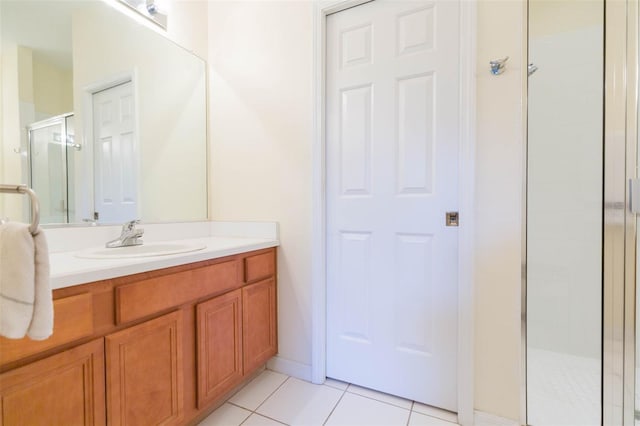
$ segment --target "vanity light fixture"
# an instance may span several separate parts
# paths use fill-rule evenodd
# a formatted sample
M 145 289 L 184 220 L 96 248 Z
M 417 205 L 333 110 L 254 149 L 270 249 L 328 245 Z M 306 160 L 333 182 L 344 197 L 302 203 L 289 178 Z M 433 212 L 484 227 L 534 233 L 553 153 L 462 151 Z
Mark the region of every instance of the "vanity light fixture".
M 120 2 L 125 4 L 131 9 L 135 10 L 138 14 L 155 23 L 166 30 L 167 26 L 168 8 L 168 3 L 164 0 L 120 0 Z

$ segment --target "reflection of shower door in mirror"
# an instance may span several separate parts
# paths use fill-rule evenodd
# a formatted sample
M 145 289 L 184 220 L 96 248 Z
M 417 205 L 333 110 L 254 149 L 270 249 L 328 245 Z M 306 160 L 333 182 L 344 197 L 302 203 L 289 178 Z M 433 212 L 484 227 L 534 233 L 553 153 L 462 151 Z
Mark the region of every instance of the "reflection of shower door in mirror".
M 96 219 L 104 223 L 122 222 L 138 218 L 138 163 L 136 159 L 137 146 L 135 131 L 135 109 L 132 82 L 127 82 L 93 94 L 93 127 L 95 167 L 95 205 Z
M 69 187 L 69 179 L 68 172 L 72 167 L 69 163 L 72 159 L 72 152 L 69 148 L 74 146 L 73 135 L 72 114 L 67 114 L 34 123 L 28 127 L 30 160 L 30 185 L 38 195 L 40 202 L 40 222 L 45 223 L 69 223 L 69 200 L 72 196 L 72 192 Z

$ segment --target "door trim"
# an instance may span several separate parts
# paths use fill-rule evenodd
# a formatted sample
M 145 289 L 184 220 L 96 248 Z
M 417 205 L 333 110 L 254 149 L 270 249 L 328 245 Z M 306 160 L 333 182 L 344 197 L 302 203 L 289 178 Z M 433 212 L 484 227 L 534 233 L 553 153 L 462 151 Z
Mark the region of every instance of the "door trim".
M 458 423 L 464 426 L 473 425 L 474 411 L 474 246 L 475 127 L 476 83 L 475 77 L 477 9 L 475 1 L 460 1 L 460 96 L 459 207 L 461 214 L 461 222 L 458 232 L 458 342 L 457 355 Z M 312 198 L 312 350 L 311 378 L 313 383 L 319 384 L 324 383 L 326 376 L 326 323 L 327 319 L 326 282 L 326 174 L 325 141 L 326 27 L 327 15 L 366 3 L 371 0 L 334 0 L 321 3 L 316 0 L 314 12 L 314 61 L 313 65 L 314 91 L 313 99 Z

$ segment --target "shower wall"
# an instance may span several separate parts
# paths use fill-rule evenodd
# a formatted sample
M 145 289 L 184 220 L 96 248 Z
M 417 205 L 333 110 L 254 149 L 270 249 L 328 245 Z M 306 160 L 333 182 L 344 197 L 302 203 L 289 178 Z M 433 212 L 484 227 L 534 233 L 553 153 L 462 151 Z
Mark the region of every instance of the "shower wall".
M 539 70 L 529 78 L 529 131 L 528 248 L 528 304 L 533 308 L 528 311 L 528 346 L 596 358 L 600 358 L 601 300 L 602 141 L 602 54 L 592 46 L 602 46 L 602 26 L 590 27 L 530 38 L 530 56 Z

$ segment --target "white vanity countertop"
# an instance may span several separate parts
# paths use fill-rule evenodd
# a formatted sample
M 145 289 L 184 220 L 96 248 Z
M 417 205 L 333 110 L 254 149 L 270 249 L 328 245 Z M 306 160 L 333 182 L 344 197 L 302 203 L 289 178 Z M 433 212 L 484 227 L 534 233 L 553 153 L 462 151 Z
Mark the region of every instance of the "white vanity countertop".
M 198 222 L 163 224 L 141 224 L 141 228 L 145 229 L 144 244 L 156 244 L 167 243 L 171 244 L 204 245 L 205 249 L 175 254 L 129 258 L 111 258 L 93 259 L 76 257 L 80 253 L 103 249 L 105 242 L 118 237 L 120 233 L 120 226 L 108 226 L 46 229 L 45 234 L 47 238 L 50 252 L 50 281 L 52 289 L 56 289 L 186 264 L 272 247 L 279 246 L 278 224 L 274 222 L 237 222 L 206 221 Z
M 204 249 L 190 252 L 168 255 L 131 258 L 103 259 L 92 259 L 80 258 L 75 255 L 86 250 L 82 250 L 54 253 L 50 253 L 50 281 L 52 289 L 57 289 L 90 282 L 118 277 L 222 257 L 250 251 L 278 246 L 280 242 L 276 239 L 264 238 L 213 237 L 166 241 L 172 243 L 197 244 L 206 245 Z

